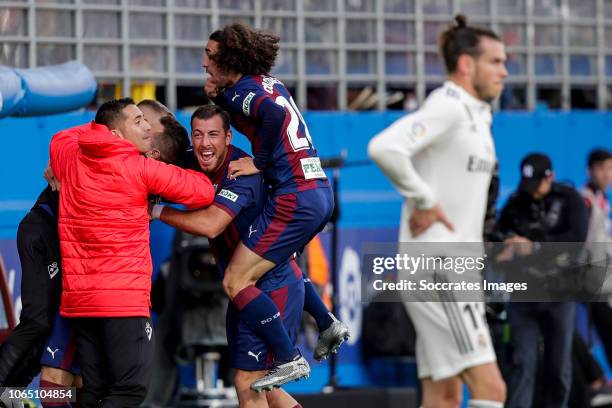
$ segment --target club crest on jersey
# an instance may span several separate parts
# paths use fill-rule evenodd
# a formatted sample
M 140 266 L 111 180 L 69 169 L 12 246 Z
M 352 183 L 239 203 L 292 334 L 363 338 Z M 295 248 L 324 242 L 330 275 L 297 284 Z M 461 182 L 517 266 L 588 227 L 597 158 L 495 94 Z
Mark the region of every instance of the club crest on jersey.
M 48 265 L 48 272 L 51 280 L 52 279 L 59 273 L 59 266 L 58 262 L 52 262 L 52 263 Z
M 242 105 L 242 109 L 244 114 L 248 116 L 250 113 L 250 104 L 255 95 L 255 93 L 253 92 L 249 92 L 247 96 L 244 99 Z
M 239 196 L 236 194 L 228 190 L 224 189 L 222 189 L 219 193 L 218 195 L 227 199 L 233 202 L 236 202 Z
M 321 165 L 320 159 L 317 157 L 312 157 L 308 158 L 304 158 L 300 160 L 305 180 L 312 179 L 327 178 L 327 177 Z

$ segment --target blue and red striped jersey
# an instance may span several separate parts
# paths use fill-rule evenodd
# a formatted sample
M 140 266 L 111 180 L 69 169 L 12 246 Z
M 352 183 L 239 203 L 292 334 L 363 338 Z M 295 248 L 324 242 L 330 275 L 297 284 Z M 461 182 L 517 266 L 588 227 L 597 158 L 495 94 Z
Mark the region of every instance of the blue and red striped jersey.
M 272 189 L 274 194 L 294 193 L 328 185 L 328 182 L 307 126 L 291 95 L 283 83 L 274 77 L 261 75 L 245 75 L 234 85 L 225 89 L 214 101 L 230 113 L 232 125 L 250 140 L 253 153 L 255 166 L 263 172 L 264 180 Z
M 216 192 L 215 199 L 213 205 L 223 210 L 232 217 L 232 221 L 221 235 L 209 240 L 217 265 L 222 277 L 243 235 L 248 234 L 252 223 L 258 215 L 262 212 L 264 204 L 267 199 L 266 191 L 261 174 L 257 174 L 249 176 L 243 176 L 229 180 L 228 175 L 228 166 L 230 162 L 243 157 L 249 157 L 247 153 L 237 147 L 230 145 L 223 163 L 210 178 Z M 288 260 L 277 265 L 258 280 L 257 287 L 263 290 L 272 290 L 294 281 L 297 277 L 295 273 L 287 273 L 288 268 L 290 272 L 297 267 Z M 189 158 L 189 168 L 199 169 L 196 159 Z

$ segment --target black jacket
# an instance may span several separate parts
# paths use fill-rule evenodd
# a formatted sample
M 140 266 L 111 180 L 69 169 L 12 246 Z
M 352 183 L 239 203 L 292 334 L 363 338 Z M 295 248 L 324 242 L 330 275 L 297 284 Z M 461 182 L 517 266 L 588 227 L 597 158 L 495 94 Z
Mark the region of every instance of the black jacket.
M 529 194 L 519 191 L 514 193 L 503 208 L 496 228 L 500 235 L 506 238 L 516 234 L 534 241 L 545 242 L 584 242 L 587 236 L 588 222 L 588 214 L 586 206 L 582 197 L 573 187 L 554 182 L 548 195 L 540 200 L 536 200 Z

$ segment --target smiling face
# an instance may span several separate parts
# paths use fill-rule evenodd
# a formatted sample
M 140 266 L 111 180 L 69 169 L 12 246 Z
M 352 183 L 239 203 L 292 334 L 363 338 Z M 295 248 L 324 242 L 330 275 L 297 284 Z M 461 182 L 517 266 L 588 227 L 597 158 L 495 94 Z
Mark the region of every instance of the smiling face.
M 130 104 L 122 110 L 122 116 L 121 120 L 117 122 L 117 128 L 112 131 L 122 138 L 132 143 L 137 148 L 140 153 L 145 153 L 151 149 L 152 143 L 151 127 L 147 121 L 145 120 L 143 112 L 135 105 Z
M 231 142 L 232 136 L 231 130 L 225 130 L 221 116 L 217 114 L 207 119 L 194 118 L 192 121 L 192 140 L 193 150 L 200 167 L 205 174 L 213 174 L 223 163 L 227 154 L 227 149 Z
M 219 44 L 217 41 L 209 39 L 206 45 L 202 65 L 205 71 L 208 75 L 207 81 L 209 81 L 219 89 L 223 89 L 229 86 L 234 82 L 232 78 L 233 74 L 222 70 L 216 63 L 213 56 L 218 52 Z

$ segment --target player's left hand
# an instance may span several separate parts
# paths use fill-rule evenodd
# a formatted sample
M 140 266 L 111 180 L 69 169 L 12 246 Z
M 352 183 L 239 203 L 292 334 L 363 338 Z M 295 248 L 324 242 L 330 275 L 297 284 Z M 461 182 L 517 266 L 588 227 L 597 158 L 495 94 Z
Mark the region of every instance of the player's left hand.
M 230 162 L 228 168 L 228 179 L 234 179 L 240 176 L 244 176 L 251 175 L 259 173 L 259 169 L 255 167 L 253 159 L 250 157 L 244 157 L 237 160 Z
M 506 262 L 510 261 L 514 259 L 515 255 L 522 256 L 527 256 L 532 254 L 534 250 L 534 243 L 530 240 L 521 236 L 515 235 L 505 240 L 504 241 L 504 248 L 501 253 L 497 255 L 496 260 L 499 262 Z

